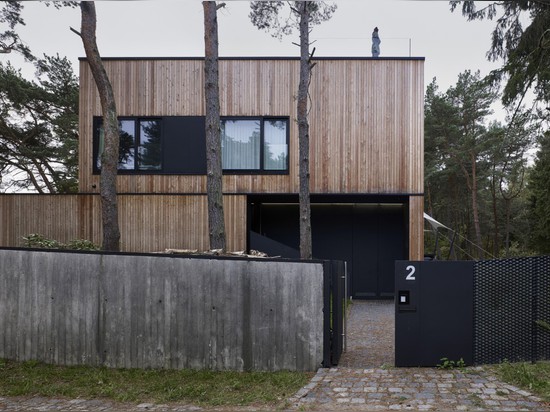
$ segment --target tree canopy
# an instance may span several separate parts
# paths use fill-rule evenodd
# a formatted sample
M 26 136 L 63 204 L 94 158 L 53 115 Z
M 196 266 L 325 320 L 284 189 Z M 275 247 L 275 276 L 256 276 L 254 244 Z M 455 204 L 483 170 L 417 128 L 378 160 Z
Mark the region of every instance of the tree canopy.
M 546 1 L 518 0 L 520 1 L 494 2 L 451 1 L 451 10 L 455 10 L 458 6 L 462 4 L 462 13 L 470 20 L 479 20 L 488 19 L 496 22 L 491 38 L 491 46 L 487 54 L 488 60 L 503 60 L 503 67 L 493 73 L 495 79 L 506 79 L 503 95 L 503 104 L 509 105 L 515 102 L 521 103 L 529 90 L 533 91 L 538 102 L 550 102 L 550 2 Z M 539 114 L 546 116 L 545 111 Z
M 298 29 L 301 16 L 300 6 L 302 2 L 307 4 L 307 24 L 310 29 L 314 26 L 318 25 L 325 21 L 329 20 L 337 9 L 336 3 L 328 3 L 320 1 L 308 1 L 304 2 L 298 1 L 291 2 L 277 1 L 253 1 L 249 4 L 251 9 L 249 16 L 253 25 L 259 29 L 266 31 L 276 38 L 281 39 L 285 35 L 290 35 L 294 29 Z M 285 4 L 289 4 L 287 8 Z
M 36 81 L 31 81 L 24 78 L 19 70 L 15 69 L 10 63 L 0 63 L 0 171 L 3 177 L 2 190 L 32 190 L 44 193 L 62 193 L 77 191 L 78 147 L 78 81 L 68 60 L 58 56 L 46 56 L 42 59 L 36 60 Z
M 519 242 L 526 253 L 527 243 L 524 236 L 527 223 L 521 216 L 521 210 L 525 208 L 526 193 L 523 181 L 526 169 L 527 151 L 533 144 L 534 131 L 530 125 L 530 120 L 527 115 L 516 116 L 512 123 L 504 124 L 489 120 L 490 106 L 498 96 L 491 82 L 477 74 L 466 71 L 459 75 L 457 83 L 445 92 L 440 92 L 435 79 L 428 86 L 425 99 L 425 175 L 426 211 L 456 231 L 462 240 L 456 244 L 463 251 L 458 255 L 463 258 L 473 258 L 504 255 L 508 253 L 513 242 Z

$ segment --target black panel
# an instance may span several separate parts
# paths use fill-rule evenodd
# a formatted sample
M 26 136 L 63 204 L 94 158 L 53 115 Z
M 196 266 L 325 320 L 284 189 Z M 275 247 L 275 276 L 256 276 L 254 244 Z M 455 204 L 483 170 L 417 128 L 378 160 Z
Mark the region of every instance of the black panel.
M 322 259 L 339 260 L 348 262 L 347 268 L 349 273 L 353 273 L 353 246 L 351 233 L 353 229 L 353 205 L 312 205 L 311 213 L 312 225 L 312 237 L 313 257 L 317 259 Z
M 435 262 L 422 262 L 420 300 L 421 332 L 425 342 L 422 348 L 423 359 L 426 365 L 437 365 L 443 357 L 456 361 L 462 358 L 467 365 L 473 364 L 473 270 L 474 262 Z
M 354 209 L 353 235 L 353 244 L 354 266 L 353 276 L 351 280 L 351 293 L 354 298 L 374 298 L 378 297 L 379 291 L 379 221 L 378 209 L 380 208 L 376 205 L 356 205 Z
M 419 366 L 420 362 L 418 359 L 422 343 L 422 339 L 420 331 L 420 319 L 418 311 L 419 305 L 419 284 L 417 275 L 420 270 L 420 262 L 397 261 L 395 264 L 395 292 L 396 296 L 395 301 L 396 310 L 395 315 L 395 366 Z M 401 302 L 401 297 L 406 298 L 406 301 Z
M 399 205 L 381 205 L 378 212 L 379 220 L 378 259 L 379 263 L 378 278 L 378 292 L 380 297 L 394 297 L 394 279 L 395 261 L 407 258 L 407 249 L 404 245 L 408 238 L 407 234 L 407 228 L 404 218 L 403 207 Z
M 396 260 L 400 260 L 406 258 L 405 235 L 406 229 L 403 212 L 403 205 L 385 205 L 356 205 L 354 209 L 353 240 L 353 254 L 358 257 L 354 259 L 356 265 L 352 282 L 352 295 L 357 298 L 381 298 L 394 297 L 394 265 Z
M 270 256 L 279 256 L 284 258 L 299 259 L 300 255 L 299 250 L 291 248 L 282 243 L 281 243 L 270 238 L 259 234 L 253 231 L 250 231 L 250 245 L 249 243 L 250 249 L 260 251 L 266 253 Z
M 260 226 L 253 228 L 262 235 L 270 238 L 278 242 L 282 243 L 291 248 L 299 250 L 299 210 L 298 205 L 289 205 L 283 204 L 271 205 L 260 205 L 261 221 Z
M 206 174 L 206 150 L 205 127 L 205 118 L 201 116 L 191 117 L 163 117 L 163 142 L 164 146 L 163 151 L 163 173 L 186 174 Z
M 314 258 L 347 261 L 351 295 L 355 298 L 376 298 L 393 297 L 394 281 L 394 261 L 406 258 L 406 229 L 403 205 L 335 204 L 311 204 L 313 254 Z M 267 237 L 299 251 L 299 209 L 297 204 L 261 204 L 255 199 L 252 215 L 249 220 L 253 223 L 251 229 Z
M 446 358 L 455 362 L 461 359 L 468 365 L 473 364 L 473 283 L 474 262 L 442 262 L 432 261 L 430 262 L 396 262 L 395 269 L 396 316 L 395 354 L 396 366 L 435 366 L 442 363 L 441 359 Z M 410 302 L 405 302 L 407 295 Z

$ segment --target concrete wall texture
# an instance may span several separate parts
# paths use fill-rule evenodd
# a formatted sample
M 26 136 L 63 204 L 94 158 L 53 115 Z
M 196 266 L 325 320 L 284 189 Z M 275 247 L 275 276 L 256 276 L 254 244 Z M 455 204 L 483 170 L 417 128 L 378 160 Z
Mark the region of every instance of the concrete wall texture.
M 323 267 L 321 263 L 190 258 L 142 255 L 117 255 L 15 250 L 0 250 L 0 357 L 24 361 L 32 359 L 63 365 L 83 364 L 125 368 L 185 368 L 227 370 L 317 370 L 323 359 Z

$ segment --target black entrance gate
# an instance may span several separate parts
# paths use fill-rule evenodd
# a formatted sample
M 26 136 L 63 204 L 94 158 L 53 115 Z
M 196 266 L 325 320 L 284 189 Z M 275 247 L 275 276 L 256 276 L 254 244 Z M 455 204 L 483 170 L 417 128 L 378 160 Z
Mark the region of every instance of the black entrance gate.
M 457 362 L 461 359 L 468 364 L 498 363 L 504 361 L 533 361 L 550 359 L 550 331 L 543 324 L 550 324 L 550 256 L 543 256 L 473 262 L 455 261 L 396 262 L 395 267 L 396 284 L 395 343 L 396 366 L 435 366 L 444 358 Z

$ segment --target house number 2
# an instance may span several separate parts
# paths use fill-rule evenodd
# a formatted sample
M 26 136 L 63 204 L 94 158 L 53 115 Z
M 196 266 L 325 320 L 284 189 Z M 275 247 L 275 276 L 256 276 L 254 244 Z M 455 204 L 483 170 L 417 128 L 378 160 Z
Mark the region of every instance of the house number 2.
M 406 267 L 406 271 L 409 272 L 406 277 L 406 280 L 412 281 L 416 280 L 414 275 L 416 270 L 416 269 L 414 266 L 410 265 Z

